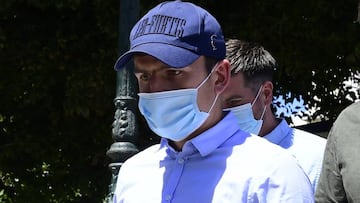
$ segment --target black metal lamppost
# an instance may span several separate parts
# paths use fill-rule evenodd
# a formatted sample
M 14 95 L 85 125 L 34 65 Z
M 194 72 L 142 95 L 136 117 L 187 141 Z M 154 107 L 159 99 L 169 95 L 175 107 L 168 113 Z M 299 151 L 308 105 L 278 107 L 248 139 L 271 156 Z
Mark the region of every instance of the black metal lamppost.
M 108 202 L 112 202 L 113 194 L 116 187 L 116 184 L 118 172 L 123 162 L 130 157 L 139 151 L 135 144 L 138 134 L 138 127 L 136 121 L 137 99 L 136 100 L 137 88 L 137 83 L 136 79 L 132 73 L 132 63 L 128 63 L 126 67 L 116 72 L 117 74 L 116 96 L 114 100 L 115 108 L 116 108 L 115 112 L 112 132 L 112 136 L 114 141 L 107 152 L 107 156 L 111 158 L 112 162 L 109 164 L 112 174 L 111 184 L 109 186 L 109 192 L 107 200 Z M 139 0 L 120 0 L 119 32 L 119 53 L 121 54 L 128 50 L 129 46 L 129 42 L 128 38 L 131 29 L 138 19 L 139 9 Z

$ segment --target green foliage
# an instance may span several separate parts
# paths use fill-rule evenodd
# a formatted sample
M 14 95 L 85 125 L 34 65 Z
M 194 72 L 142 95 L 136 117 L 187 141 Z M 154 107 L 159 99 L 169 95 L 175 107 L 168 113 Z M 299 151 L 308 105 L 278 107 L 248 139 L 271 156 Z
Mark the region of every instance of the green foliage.
M 334 119 L 343 108 L 358 98 L 344 86 L 343 81 L 349 77 L 353 77 L 360 69 L 360 22 L 356 22 L 359 0 L 332 1 L 316 0 L 295 1 L 291 0 L 263 1 L 227 1 L 223 4 L 213 0 L 208 2 L 201 1 L 218 19 L 223 28 L 226 37 L 235 37 L 245 40 L 258 42 L 273 54 L 280 66 L 276 78 L 276 93 L 283 95 L 289 92 L 293 93 L 291 97 L 286 99 L 290 101 L 302 95 L 308 108 L 319 107 L 315 115 L 309 116 L 310 121 L 320 114 L 322 118 Z M 359 77 L 354 77 L 353 81 L 359 85 Z M 360 91 L 358 87 L 357 94 L 359 95 Z
M 1 100 L 0 113 L 0 172 L 2 189 L 0 195 L 1 202 L 99 202 L 105 197 L 110 179 L 110 172 L 107 167 L 106 151 L 112 142 L 111 137 L 111 126 L 114 111 L 113 100 L 115 93 L 115 73 L 112 68 L 117 55 L 117 39 L 118 1 L 79 1 L 6 1 L 0 10 L 1 21 L 0 38 L 0 96 Z

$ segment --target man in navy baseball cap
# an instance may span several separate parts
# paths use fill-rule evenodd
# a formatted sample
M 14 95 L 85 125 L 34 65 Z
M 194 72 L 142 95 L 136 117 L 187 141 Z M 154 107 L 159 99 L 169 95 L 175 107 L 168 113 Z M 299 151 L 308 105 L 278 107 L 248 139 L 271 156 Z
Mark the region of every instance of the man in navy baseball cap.
M 225 57 L 225 43 L 221 28 L 216 19 L 207 11 L 191 3 L 179 1 L 169 1 L 157 5 L 136 23 L 130 34 L 130 50 L 121 56 L 114 65 L 117 71 L 132 59 L 134 63 L 134 71 L 139 87 L 139 109 L 152 131 L 161 137 L 161 142 L 146 149 L 130 158 L 122 165 L 118 175 L 114 198 L 114 203 L 127 202 L 152 203 L 169 202 L 176 203 L 199 202 L 203 203 L 216 202 L 313 202 L 313 194 L 309 180 L 294 158 L 281 148 L 263 139 L 240 130 L 235 116 L 230 112 L 222 111 L 222 93 L 229 84 L 230 76 L 230 63 Z
M 225 59 L 225 46 L 224 37 L 220 26 L 216 19 L 205 10 L 191 3 L 178 1 L 162 3 L 152 9 L 136 23 L 131 32 L 130 37 L 130 50 L 121 56 L 120 56 L 115 65 L 115 69 L 120 69 L 130 60 L 134 53 L 146 53 L 160 60 L 171 67 L 178 68 L 184 67 L 192 63 L 202 55 L 212 57 L 218 59 Z

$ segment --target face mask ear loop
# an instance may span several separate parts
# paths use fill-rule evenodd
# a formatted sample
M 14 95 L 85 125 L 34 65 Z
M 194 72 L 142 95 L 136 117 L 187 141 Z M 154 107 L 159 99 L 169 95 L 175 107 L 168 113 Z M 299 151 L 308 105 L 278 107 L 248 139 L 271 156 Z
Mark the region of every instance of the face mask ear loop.
M 209 74 L 197 88 L 198 89 L 209 79 L 211 75 L 215 70 L 217 67 L 218 61 L 214 66 L 214 67 Z M 217 94 L 214 101 L 209 110 L 208 113 L 210 113 L 214 106 L 218 98 L 219 94 Z
M 260 120 L 263 120 L 264 115 L 266 111 L 266 106 L 265 106 L 260 118 Z
M 199 86 L 195 89 L 198 89 L 209 79 L 211 75 L 217 67 L 217 63 L 218 64 L 217 62 L 214 66 L 214 67 L 208 75 L 200 84 L 201 85 L 197 85 Z
M 209 114 L 213 108 L 214 107 L 219 95 L 220 94 L 217 94 L 213 103 L 208 112 Z
M 263 86 L 261 84 L 261 87 L 260 87 L 254 100 L 251 105 L 252 107 L 254 104 L 257 100 L 260 95 L 260 93 L 262 89 Z

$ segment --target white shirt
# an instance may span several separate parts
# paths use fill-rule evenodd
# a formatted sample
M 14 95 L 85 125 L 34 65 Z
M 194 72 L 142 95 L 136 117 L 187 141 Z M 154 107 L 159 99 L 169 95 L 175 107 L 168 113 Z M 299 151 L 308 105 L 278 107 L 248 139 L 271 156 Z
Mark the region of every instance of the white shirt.
M 175 151 L 168 143 L 167 139 L 162 139 L 160 144 L 152 146 L 128 159 L 120 169 L 114 197 L 114 203 L 158 203 L 162 202 L 187 203 L 207 203 L 214 202 L 218 203 L 253 202 L 295 203 L 299 202 L 315 202 L 310 182 L 301 168 L 293 157 L 283 149 L 257 136 L 251 135 L 240 130 L 236 122 L 236 118 L 232 113 L 228 113 L 226 117 L 215 126 L 191 140 L 186 142 L 181 152 Z
M 273 131 L 263 137 L 273 143 L 278 145 L 287 150 L 292 154 L 293 154 L 298 161 L 300 165 L 308 176 L 312 185 L 314 193 L 320 176 L 324 152 L 326 144 L 326 139 L 302 130 L 291 128 L 288 124 L 284 118 L 279 124 Z

